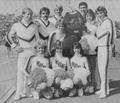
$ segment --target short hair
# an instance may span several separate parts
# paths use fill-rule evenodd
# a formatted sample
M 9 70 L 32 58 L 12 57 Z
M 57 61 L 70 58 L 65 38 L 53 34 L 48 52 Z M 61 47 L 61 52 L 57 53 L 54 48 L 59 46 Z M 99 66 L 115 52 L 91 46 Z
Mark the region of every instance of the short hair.
M 92 20 L 96 19 L 95 18 L 95 14 L 93 10 L 92 9 L 88 9 L 87 11 L 87 15 L 88 14 L 92 16 Z
M 39 12 L 40 16 L 41 15 L 42 11 L 46 11 L 48 14 L 49 16 L 50 12 L 50 9 L 46 7 L 42 7 Z
M 58 9 L 62 12 L 63 12 L 63 6 L 59 5 L 56 5 L 55 9 L 54 10 L 54 11 Z
M 80 7 L 80 6 L 85 5 L 86 8 L 88 8 L 88 4 L 85 2 L 80 2 L 79 5 L 79 9 Z
M 102 12 L 106 15 L 104 16 L 107 16 L 107 9 L 103 6 L 98 6 L 98 7 L 95 12 L 97 15 L 97 12 Z
M 27 8 L 23 8 L 22 13 L 22 15 L 27 14 L 25 13 L 30 12 L 31 15 L 33 15 L 33 12 L 31 8 L 25 7 Z

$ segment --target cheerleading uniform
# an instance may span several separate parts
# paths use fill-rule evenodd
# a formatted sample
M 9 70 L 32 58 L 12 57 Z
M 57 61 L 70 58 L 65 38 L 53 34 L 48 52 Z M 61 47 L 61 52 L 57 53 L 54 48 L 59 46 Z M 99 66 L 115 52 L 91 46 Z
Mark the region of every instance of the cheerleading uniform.
M 84 85 L 88 84 L 87 83 L 87 78 L 89 74 L 89 70 L 88 63 L 86 57 L 83 57 L 73 56 L 70 61 L 72 69 L 73 69 L 74 73 L 74 77 L 73 78 L 74 84 L 77 84 L 81 81 L 83 84 Z
M 54 70 L 61 69 L 66 71 L 67 66 L 68 64 L 67 65 L 68 61 L 68 58 L 63 57 L 57 58 L 53 57 L 52 59 L 51 57 L 51 63 L 53 71 Z
M 58 17 L 54 15 L 55 16 L 50 17 L 49 20 L 50 22 L 54 24 L 54 26 L 55 26 L 57 22 L 62 20 L 63 18 L 63 16 Z
M 65 34 L 64 33 L 62 34 L 59 33 L 59 30 L 55 30 L 49 37 L 48 44 L 48 51 L 51 56 L 52 56 L 56 53 L 55 52 L 56 47 L 55 49 L 56 45 L 56 41 L 59 40 L 61 42 L 63 42 L 65 37 Z

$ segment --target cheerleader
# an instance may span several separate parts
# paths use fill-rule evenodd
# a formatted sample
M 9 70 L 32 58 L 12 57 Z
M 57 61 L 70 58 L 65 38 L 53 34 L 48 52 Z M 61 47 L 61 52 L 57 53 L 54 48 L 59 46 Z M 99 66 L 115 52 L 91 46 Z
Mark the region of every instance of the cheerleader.
M 63 21 L 58 21 L 56 24 L 57 29 L 49 36 L 48 45 L 48 51 L 51 56 L 53 56 L 55 53 L 55 49 L 56 41 L 60 40 L 58 41 L 63 42 L 65 37 L 64 29 L 64 25 Z
M 50 63 L 52 67 L 52 68 L 55 72 L 55 84 L 54 82 L 55 86 L 54 84 L 56 90 L 55 93 L 55 97 L 59 97 L 63 95 L 62 93 L 64 93 L 61 91 L 66 91 L 64 92 L 68 91 L 68 90 L 73 88 L 73 83 L 68 73 L 67 72 L 68 69 L 70 69 L 70 65 L 69 60 L 67 57 L 63 57 L 62 53 L 63 47 L 62 49 L 62 45 L 60 41 L 57 41 L 56 51 L 55 56 L 50 59 Z
M 88 61 L 91 73 L 91 75 L 89 79 L 89 85 L 90 87 L 87 92 L 87 89 L 86 92 L 92 93 L 97 89 L 97 85 L 100 83 L 97 83 L 101 81 L 97 81 L 98 78 L 98 80 L 100 79 L 99 76 L 98 70 L 95 70 L 99 68 L 96 68 L 96 64 L 97 58 L 96 59 L 97 55 L 96 51 L 97 45 L 97 39 L 96 34 L 97 28 L 97 24 L 95 20 L 95 16 L 94 12 L 90 9 L 89 8 L 86 14 L 86 21 L 87 21 L 85 25 L 86 25 L 86 31 L 84 32 L 84 36 L 83 34 L 81 41 L 80 39 L 80 43 L 82 44 L 82 47 L 84 51 L 83 52 L 85 56 L 86 54 Z M 87 43 L 86 44 L 88 45 L 85 45 L 85 43 L 82 43 L 85 39 Z M 97 74 L 97 75 L 95 74 L 96 72 Z
M 54 8 L 54 12 L 55 14 L 53 16 L 49 18 L 49 21 L 53 23 L 55 26 L 56 24 L 56 23 L 61 21 L 63 18 L 62 14 L 63 10 L 63 6 L 59 5 L 56 5 L 55 10 Z
M 31 56 L 28 60 L 25 67 L 26 73 L 28 73 L 29 77 L 30 80 L 28 84 L 30 88 L 31 87 L 35 89 L 36 90 L 32 92 L 33 96 L 36 99 L 38 99 L 42 96 L 48 99 L 51 99 L 53 96 L 53 89 L 51 87 L 53 83 L 54 79 L 54 71 L 49 68 L 49 60 L 46 58 L 45 57 L 44 52 L 45 48 L 45 44 L 43 40 L 43 43 L 39 42 L 36 45 L 35 43 L 36 55 Z
M 83 95 L 83 91 L 84 87 L 86 87 L 88 80 L 87 82 L 87 78 L 90 74 L 89 66 L 88 65 L 87 58 L 83 56 L 82 55 L 82 50 L 81 46 L 79 42 L 75 42 L 77 43 L 74 43 L 73 49 L 74 51 L 74 55 L 70 60 L 71 67 L 73 71 L 74 74 L 73 79 L 74 85 L 75 87 L 73 91 L 72 90 L 70 95 L 74 95 L 71 93 L 75 93 L 76 92 L 72 92 L 76 89 L 77 89 L 77 92 L 78 96 L 82 96 Z

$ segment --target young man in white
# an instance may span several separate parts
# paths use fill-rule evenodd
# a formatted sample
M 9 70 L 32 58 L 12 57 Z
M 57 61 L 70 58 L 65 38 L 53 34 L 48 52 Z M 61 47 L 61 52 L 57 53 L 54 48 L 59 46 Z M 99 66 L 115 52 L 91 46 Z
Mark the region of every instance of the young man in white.
M 113 25 L 112 21 L 108 18 L 107 13 L 107 11 L 105 7 L 101 6 L 100 6 L 96 9 L 97 19 L 99 20 L 100 24 L 98 27 L 97 32 L 98 44 L 97 42 L 98 48 L 98 67 L 100 75 L 101 82 L 100 91 L 99 91 L 95 94 L 99 94 L 99 98 L 104 98 L 108 95 L 106 94 L 109 94 L 109 88 L 108 88 L 109 86 L 107 80 L 107 76 L 108 66 L 109 60 L 111 56 L 111 49 L 113 38 Z
M 25 89 L 26 85 L 27 78 L 24 68 L 23 70 L 24 66 L 24 65 L 27 59 L 28 58 L 35 53 L 33 52 L 32 48 L 32 46 L 39 38 L 38 29 L 36 25 L 32 22 L 32 18 L 33 12 L 30 8 L 24 8 L 22 12 L 22 20 L 20 22 L 13 24 L 13 25 L 8 35 L 7 34 L 7 39 L 13 49 L 14 50 L 18 52 L 18 62 L 17 66 L 18 64 L 17 79 L 17 88 L 15 98 L 15 100 L 19 100 L 21 98 L 26 96 L 26 87 Z M 12 37 L 16 37 L 19 43 L 20 44 L 15 44 L 12 38 Z

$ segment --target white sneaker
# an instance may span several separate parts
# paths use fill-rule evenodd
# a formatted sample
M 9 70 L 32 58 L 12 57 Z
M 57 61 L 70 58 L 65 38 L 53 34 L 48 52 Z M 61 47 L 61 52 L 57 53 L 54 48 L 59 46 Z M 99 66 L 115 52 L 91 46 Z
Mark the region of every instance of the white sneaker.
M 19 95 L 20 96 L 16 95 L 15 94 L 14 100 L 16 101 L 21 99 L 21 96 Z
M 94 93 L 97 95 L 101 93 L 101 90 L 98 91 Z
M 107 89 L 107 95 L 111 94 L 110 93 L 109 89 L 108 91 Z
M 101 93 L 100 89 L 99 91 L 95 92 L 96 95 L 102 94 Z M 107 95 L 111 94 L 110 93 L 109 89 L 108 91 L 107 89 Z
M 28 96 L 26 94 L 22 94 L 21 97 L 22 98 L 24 98 Z
M 105 94 L 100 94 L 98 98 L 103 99 L 107 97 L 107 95 Z

